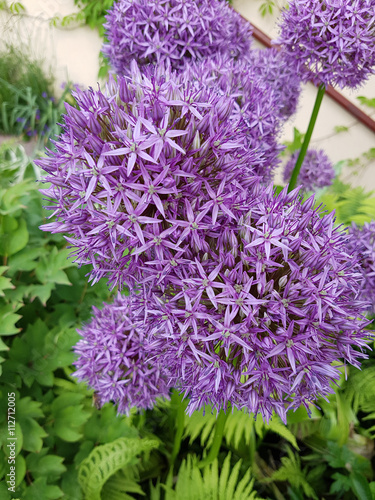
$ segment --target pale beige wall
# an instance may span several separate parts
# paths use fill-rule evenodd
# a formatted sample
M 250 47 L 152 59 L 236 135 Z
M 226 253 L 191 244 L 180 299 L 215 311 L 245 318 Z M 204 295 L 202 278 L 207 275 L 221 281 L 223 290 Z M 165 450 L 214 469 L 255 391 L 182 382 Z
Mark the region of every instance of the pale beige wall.
M 87 86 L 96 87 L 99 66 L 98 57 L 101 46 L 101 40 L 96 32 L 86 27 L 63 29 L 54 28 L 50 26 L 49 20 L 57 15 L 61 17 L 75 11 L 74 0 L 23 0 L 28 16 L 21 20 L 19 16 L 10 17 L 2 14 L 0 18 L 0 40 L 16 43 L 22 41 L 28 45 L 32 53 L 44 57 L 46 68 L 50 67 L 58 83 L 68 80 Z M 355 124 L 353 117 L 329 98 L 325 96 L 312 141 L 314 146 L 324 148 L 334 162 L 350 158 L 354 158 L 375 145 L 375 135 L 361 124 Z M 234 6 L 240 13 L 273 38 L 278 35 L 274 16 L 260 17 L 259 8 L 262 0 L 234 0 Z M 310 83 L 304 89 L 296 116 L 286 125 L 282 139 L 292 140 L 293 126 L 305 132 L 314 101 L 316 89 Z M 350 176 L 354 185 L 362 185 L 368 189 L 375 189 L 375 161 L 357 177 Z M 369 83 L 356 92 L 345 92 L 345 95 L 357 104 L 355 95 L 364 95 L 368 97 L 375 97 L 375 76 Z M 336 125 L 350 126 L 349 132 L 333 135 L 333 130 Z M 279 174 L 276 180 L 281 179 Z M 346 175 L 351 175 L 349 170 Z
M 334 163 L 351 158 L 356 158 L 371 148 L 375 148 L 375 134 L 363 125 L 356 122 L 352 115 L 347 112 L 327 96 L 325 95 L 314 131 L 311 144 L 317 148 L 323 148 Z M 278 37 L 277 20 L 277 15 L 269 15 L 262 17 L 258 10 L 263 0 L 233 0 L 234 7 L 247 19 L 274 39 Z M 306 131 L 316 94 L 316 88 L 309 83 L 304 88 L 296 115 L 286 124 L 283 135 L 282 140 L 292 140 L 294 126 L 302 132 Z M 345 169 L 344 173 L 346 178 L 354 185 L 361 185 L 368 190 L 375 190 L 375 162 L 373 161 L 365 170 L 361 170 L 359 175 L 353 175 L 353 169 Z M 360 104 L 355 96 L 364 96 L 375 99 L 375 75 L 362 87 L 355 91 L 345 90 L 341 92 L 358 106 Z M 350 131 L 338 134 L 334 134 L 334 126 L 350 126 Z M 372 109 L 360 106 L 368 115 Z M 276 181 L 281 179 L 278 174 Z M 255 45 L 261 46 L 255 42 Z
M 97 77 L 99 65 L 98 56 L 101 48 L 102 42 L 96 31 L 86 27 L 77 27 L 73 25 L 67 28 L 58 28 L 50 26 L 50 20 L 56 16 L 62 17 L 76 11 L 73 0 L 20 0 L 26 9 L 27 16 L 20 17 L 19 15 L 9 16 L 0 12 L 0 41 L 17 44 L 25 43 L 31 54 L 44 59 L 45 68 L 52 71 L 56 79 L 56 90 L 58 91 L 62 82 L 69 80 L 83 85 L 96 87 Z

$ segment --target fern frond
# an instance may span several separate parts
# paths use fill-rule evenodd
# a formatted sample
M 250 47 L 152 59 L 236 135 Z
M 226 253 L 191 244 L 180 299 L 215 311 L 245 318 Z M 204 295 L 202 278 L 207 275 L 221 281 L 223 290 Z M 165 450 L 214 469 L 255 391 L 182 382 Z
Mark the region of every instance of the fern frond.
M 252 480 L 250 470 L 247 471 L 242 479 L 237 483 L 242 462 L 240 459 L 231 470 L 231 454 L 229 453 L 225 458 L 220 475 L 217 458 L 212 464 L 208 465 L 202 470 L 198 468 L 198 460 L 190 455 L 181 465 L 178 476 L 177 482 L 174 489 L 169 486 L 163 486 L 166 492 L 165 500 L 257 500 L 256 493 L 253 489 L 254 478 Z M 153 500 L 158 500 L 160 497 L 156 494 L 156 487 L 153 491 Z
M 294 435 L 281 420 L 278 416 L 274 415 L 268 424 L 264 424 L 264 430 L 269 431 L 276 433 L 291 444 L 292 444 L 295 449 L 299 450 L 298 444 Z
M 361 187 L 354 188 L 349 184 L 343 183 L 336 178 L 333 185 L 326 190 L 319 198 L 319 203 L 323 203 L 329 211 L 336 210 L 337 223 L 349 224 L 353 221 L 360 225 L 375 219 L 375 199 L 372 192 L 367 192 Z
M 247 446 L 251 446 L 255 444 L 255 433 L 262 439 L 269 430 L 277 434 L 293 445 L 294 448 L 299 449 L 296 438 L 278 416 L 274 415 L 268 424 L 265 424 L 261 416 L 254 418 L 253 415 L 237 409 L 233 409 L 229 414 L 225 424 L 224 433 L 224 439 L 228 445 L 238 449 L 242 442 Z M 202 410 L 185 419 L 185 438 L 190 436 L 190 444 L 200 436 L 200 442 L 202 446 L 209 446 L 212 438 L 217 416 L 208 410 L 204 416 Z
M 298 489 L 302 488 L 303 491 L 307 498 L 318 500 L 314 490 L 307 480 L 306 475 L 306 471 L 301 469 L 301 464 L 300 457 L 289 448 L 287 450 L 288 456 L 281 458 L 282 466 L 272 474 L 270 478 L 265 479 L 264 482 L 283 481 L 288 481 L 292 487 Z
M 102 490 L 101 495 L 103 499 L 108 500 L 134 500 L 134 497 L 127 493 L 135 493 L 144 496 L 145 494 L 142 489 L 136 481 L 127 477 L 123 472 L 124 471 L 119 471 L 112 476 L 105 484 Z
M 353 410 L 357 413 L 359 409 L 367 413 L 375 412 L 375 366 L 368 366 L 360 370 L 351 369 L 344 392 L 347 399 L 353 406 Z
M 121 438 L 109 443 L 96 447 L 90 454 L 80 465 L 78 473 L 78 478 L 80 485 L 87 500 L 101 500 L 100 493 L 106 481 L 119 470 L 131 463 L 136 456 L 142 452 L 150 450 L 157 447 L 159 443 L 155 440 L 148 439 L 128 438 Z
M 226 424 L 224 432 L 224 437 L 228 445 L 232 445 L 237 449 L 242 441 L 248 446 L 249 446 L 251 442 L 255 440 L 254 425 L 255 421 L 253 415 L 240 411 L 236 409 L 233 409 L 233 412 L 229 414 Z
M 190 437 L 190 443 L 194 442 L 200 435 L 200 444 L 203 446 L 210 446 L 210 439 L 212 439 L 212 435 L 216 422 L 217 418 L 215 413 L 213 413 L 210 407 L 207 407 L 204 415 L 202 410 L 196 411 L 189 417 L 185 417 L 185 431 L 184 438 Z

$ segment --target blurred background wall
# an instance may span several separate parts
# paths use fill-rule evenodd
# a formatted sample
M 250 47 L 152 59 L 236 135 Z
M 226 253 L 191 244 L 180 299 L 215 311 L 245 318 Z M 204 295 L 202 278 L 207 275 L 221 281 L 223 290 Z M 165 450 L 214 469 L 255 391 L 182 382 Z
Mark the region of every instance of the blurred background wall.
M 102 41 L 97 32 L 86 26 L 82 27 L 72 24 L 66 27 L 53 26 L 53 19 L 63 17 L 77 11 L 73 0 L 22 0 L 25 10 L 22 16 L 0 12 L 0 42 L 3 47 L 7 44 L 21 45 L 31 54 L 41 59 L 46 70 L 54 75 L 57 94 L 61 83 L 69 80 L 82 85 L 96 87 L 98 81 L 99 55 Z M 326 95 L 324 99 L 312 139 L 312 146 L 325 149 L 334 163 L 359 157 L 365 152 L 375 147 L 375 134 L 358 122 L 345 110 Z M 274 6 L 274 13 L 261 17 L 259 10 L 263 0 L 233 0 L 234 8 L 273 39 L 278 35 L 276 21 L 279 8 Z M 286 125 L 281 140 L 292 140 L 294 127 L 305 133 L 317 91 L 312 84 L 307 84 L 302 93 L 297 114 Z M 345 179 L 351 182 L 353 186 L 360 185 L 369 190 L 375 190 L 375 160 L 363 160 L 361 167 L 344 167 L 343 174 Z M 375 75 L 367 84 L 356 91 L 343 91 L 344 95 L 361 108 L 356 96 L 364 96 L 375 99 Z M 348 127 L 348 131 L 337 133 L 334 129 L 338 127 Z M 371 115 L 371 108 L 361 107 L 365 112 Z M 280 182 L 280 172 L 277 173 L 276 182 Z M 258 42 L 254 41 L 254 46 L 261 46 Z

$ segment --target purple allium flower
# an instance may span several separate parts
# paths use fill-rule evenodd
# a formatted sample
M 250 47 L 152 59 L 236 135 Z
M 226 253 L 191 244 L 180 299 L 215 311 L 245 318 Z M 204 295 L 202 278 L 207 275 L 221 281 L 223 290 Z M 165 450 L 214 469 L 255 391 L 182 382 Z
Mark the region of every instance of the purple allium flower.
M 294 68 L 289 63 L 284 51 L 272 48 L 270 49 L 259 49 L 250 51 L 249 56 L 250 63 L 254 65 L 254 70 L 259 77 L 273 89 L 278 108 L 278 114 L 282 120 L 286 120 L 292 116 L 296 111 L 301 89 L 301 80 L 296 73 Z
M 372 74 L 375 63 L 375 40 L 374 36 L 375 22 L 375 0 L 292 0 L 283 12 L 282 21 L 280 25 L 280 35 L 276 43 L 282 43 L 289 56 L 290 63 L 300 75 L 304 82 L 311 80 L 316 84 L 320 84 L 354 88 L 361 84 Z
M 340 359 L 358 367 L 368 340 L 368 333 L 364 330 L 368 322 L 362 314 L 368 304 L 358 299 L 360 271 L 357 256 L 347 249 L 347 233 L 334 226 L 334 214 L 321 215 L 314 205 L 313 197 L 302 203 L 296 190 L 288 194 L 285 188 L 277 197 L 270 189 L 254 189 L 248 204 L 250 211 L 236 220 L 223 217 L 207 236 L 208 248 L 190 255 L 190 262 L 174 267 L 160 292 L 153 290 L 147 301 L 147 327 L 152 350 L 157 359 L 170 370 L 169 384 L 184 392 L 190 399 L 188 410 L 189 414 L 209 403 L 217 410 L 227 409 L 229 403 L 234 407 L 261 414 L 268 420 L 274 410 L 285 421 L 287 410 L 298 408 L 332 392 L 331 384 L 340 377 L 340 370 L 331 363 Z M 162 270 L 162 262 L 156 265 Z
M 222 213 L 230 214 L 233 207 L 248 196 L 247 188 L 258 180 L 252 170 L 251 164 L 256 154 L 244 148 L 247 130 L 244 124 L 234 125 L 231 117 L 234 104 L 231 98 L 218 95 L 215 89 L 203 88 L 195 89 L 185 77 L 171 74 L 162 67 L 149 69 L 149 77 L 142 76 L 134 63 L 132 78 L 119 77 L 119 81 L 110 80 L 105 91 L 76 91 L 75 96 L 79 109 L 67 105 L 65 120 L 65 131 L 55 143 L 56 150 L 37 162 L 48 174 L 44 180 L 52 185 L 43 191 L 52 201 L 51 209 L 57 220 L 41 227 L 47 231 L 69 233 L 68 241 L 75 247 L 74 254 L 79 264 L 92 264 L 91 278 L 94 282 L 106 275 L 114 285 L 126 283 L 132 287 L 143 280 L 148 269 L 147 262 L 156 260 L 177 263 L 189 246 L 203 250 L 205 233 Z
M 185 74 L 190 81 L 196 81 L 199 86 L 203 85 L 217 89 L 224 95 L 231 96 L 235 102 L 231 118 L 234 124 L 243 123 L 246 128 L 246 147 L 258 156 L 252 160 L 252 168 L 261 177 L 264 184 L 269 183 L 272 178 L 273 171 L 278 165 L 280 161 L 278 156 L 283 147 L 277 142 L 280 134 L 281 123 L 279 114 L 281 101 L 267 81 L 263 74 L 253 62 L 245 58 L 236 61 L 229 57 L 219 55 L 201 62 L 186 64 Z
M 143 409 L 152 408 L 157 397 L 163 396 L 168 398 L 167 377 L 166 369 L 154 360 L 149 360 L 150 353 L 145 348 L 145 339 L 143 323 L 144 311 L 144 305 L 138 296 L 127 297 L 119 294 L 112 304 L 105 304 L 102 310 L 93 307 L 93 315 L 91 321 L 78 331 L 83 338 L 75 346 L 74 351 L 79 357 L 75 364 L 78 369 L 74 374 L 80 381 L 86 381 L 95 391 L 101 405 L 112 400 L 118 406 L 118 412 L 128 414 L 131 408 Z
M 304 191 L 315 191 L 318 189 L 331 185 L 335 176 L 335 172 L 332 163 L 324 151 L 325 150 L 319 150 L 309 149 L 305 156 L 297 182 L 301 185 Z M 283 177 L 284 182 L 288 183 L 290 179 L 299 154 L 299 150 L 294 152 L 284 168 Z
M 103 47 L 103 52 L 109 59 L 115 74 L 128 74 L 131 62 L 134 58 L 139 65 L 158 64 L 168 61 L 174 69 L 182 69 L 186 60 L 201 60 L 216 53 L 227 53 L 234 57 L 245 54 L 249 49 L 252 32 L 249 24 L 224 1 L 216 0 L 118 0 L 106 16 L 107 21 L 105 25 L 108 42 Z
M 370 223 L 366 222 L 363 227 L 358 227 L 353 223 L 349 230 L 349 232 L 353 237 L 351 241 L 351 249 L 358 251 L 360 260 L 363 280 L 361 290 L 361 295 L 363 299 L 371 302 L 369 310 L 373 315 L 375 312 L 375 221 L 371 221 Z

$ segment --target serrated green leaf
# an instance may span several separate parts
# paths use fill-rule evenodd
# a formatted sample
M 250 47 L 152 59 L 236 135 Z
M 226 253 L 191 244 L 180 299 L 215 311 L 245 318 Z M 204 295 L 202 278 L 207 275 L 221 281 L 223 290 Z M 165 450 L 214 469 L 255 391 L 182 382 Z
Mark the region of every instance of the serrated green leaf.
M 24 439 L 23 448 L 28 451 L 36 453 L 40 452 L 42 448 L 43 444 L 43 440 L 47 435 L 46 431 L 32 418 L 28 417 L 22 420 L 22 427 L 24 435 Z
M 46 257 L 41 258 L 36 267 L 35 271 L 37 278 L 42 284 L 49 283 L 53 283 L 65 285 L 71 285 L 66 273 L 62 270 L 72 265 L 67 259 L 69 252 L 66 250 L 57 251 L 59 250 L 54 246 L 52 252 Z
M 35 480 L 30 487 L 27 488 L 23 498 L 23 500 L 56 500 L 62 497 L 63 493 L 61 489 L 57 486 L 52 485 L 47 485 L 47 481 L 46 477 L 40 477 Z
M 7 306 L 0 307 L 0 319 L 1 317 L 0 326 L 0 335 L 4 336 L 13 335 L 19 332 L 21 328 L 18 328 L 14 325 L 21 319 L 21 315 L 15 313 L 12 304 L 5 305 Z
M 82 428 L 92 413 L 83 410 L 83 405 L 77 404 L 85 397 L 81 394 L 73 393 L 67 393 L 56 398 L 51 405 L 51 412 L 54 418 L 53 431 L 57 436 L 66 441 L 71 442 L 78 441 L 82 436 Z
M 66 468 L 63 464 L 64 458 L 53 454 L 48 454 L 48 449 L 44 448 L 37 454 L 29 454 L 27 458 L 27 463 L 28 469 L 32 474 L 34 478 L 45 476 L 51 480 L 59 478 L 66 470 Z
M 3 290 L 7 290 L 15 288 L 13 284 L 11 283 L 11 279 L 4 276 L 1 276 L 10 268 L 7 266 L 0 266 L 0 297 L 4 297 L 4 293 Z
M 0 254 L 7 257 L 15 254 L 24 248 L 27 244 L 29 239 L 29 235 L 26 223 L 24 219 L 17 220 L 9 216 L 4 216 L 2 226 L 0 230 Z

